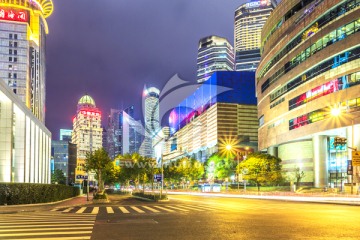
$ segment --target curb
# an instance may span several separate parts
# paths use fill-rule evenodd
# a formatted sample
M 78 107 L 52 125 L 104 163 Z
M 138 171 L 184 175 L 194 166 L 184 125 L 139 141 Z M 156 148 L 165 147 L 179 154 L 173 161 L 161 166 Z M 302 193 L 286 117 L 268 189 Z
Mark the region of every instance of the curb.
M 58 201 L 54 202 L 42 203 L 28 204 L 12 205 L 1 205 L 0 207 L 0 211 L 2 207 L 7 207 L 11 208 L 20 207 L 27 207 L 40 206 L 44 205 L 44 206 L 48 205 L 55 204 L 70 200 L 74 199 L 81 196 L 81 195 L 74 197 Z
M 131 197 L 142 200 L 151 202 L 155 202 L 155 200 L 141 197 L 132 195 Z

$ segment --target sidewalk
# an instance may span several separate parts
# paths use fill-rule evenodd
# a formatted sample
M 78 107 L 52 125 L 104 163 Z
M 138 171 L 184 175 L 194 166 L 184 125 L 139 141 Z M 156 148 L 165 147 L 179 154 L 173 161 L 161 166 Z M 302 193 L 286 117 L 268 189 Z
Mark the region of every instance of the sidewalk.
M 239 192 L 231 192 L 209 193 L 182 191 L 166 191 L 170 195 L 181 195 L 204 196 L 220 197 L 233 198 L 258 199 L 272 200 L 291 201 L 303 202 L 320 203 L 324 203 L 339 204 L 360 206 L 360 195 L 347 195 L 331 193 L 305 193 L 283 192 Z
M 48 210 L 52 209 L 56 207 L 64 207 L 82 205 L 91 204 L 92 202 L 92 198 L 93 198 L 92 194 L 89 194 L 89 201 L 87 201 L 87 196 L 86 194 L 56 202 L 44 203 L 33 204 L 13 205 L 0 206 L 0 214 L 10 213 L 25 212 L 31 212 L 44 210 Z

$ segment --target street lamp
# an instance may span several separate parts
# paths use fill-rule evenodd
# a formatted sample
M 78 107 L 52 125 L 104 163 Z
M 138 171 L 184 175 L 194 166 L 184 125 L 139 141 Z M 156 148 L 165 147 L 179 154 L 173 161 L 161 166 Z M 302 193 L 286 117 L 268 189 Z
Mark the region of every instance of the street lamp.
M 237 168 L 239 168 L 239 151 L 238 151 L 235 149 L 234 151 L 236 152 L 237 164 Z M 237 173 L 237 178 L 238 190 L 238 192 L 240 188 L 239 179 L 239 173 L 240 172 L 236 171 Z M 232 146 L 230 145 L 226 145 L 226 149 L 229 153 L 232 149 Z

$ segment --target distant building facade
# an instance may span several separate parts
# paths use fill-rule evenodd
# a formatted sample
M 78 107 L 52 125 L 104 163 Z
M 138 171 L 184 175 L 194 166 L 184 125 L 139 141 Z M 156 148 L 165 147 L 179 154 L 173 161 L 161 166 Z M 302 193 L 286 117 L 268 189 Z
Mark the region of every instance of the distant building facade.
M 220 36 L 209 36 L 204 38 L 200 39 L 198 48 L 197 67 L 197 81 L 202 82 L 206 81 L 211 75 L 213 72 L 220 71 L 234 71 L 234 51 L 233 47 L 226 38 L 218 37 Z
M 84 169 L 84 166 L 86 157 L 86 153 L 94 151 L 102 147 L 102 138 L 101 115 L 101 111 L 96 107 L 95 102 L 91 96 L 85 94 L 79 101 L 77 107 L 77 113 L 73 120 L 72 144 L 76 144 L 77 148 L 77 166 L 75 176 L 76 174 L 76 182 L 80 183 L 87 178 L 87 174 Z
M 229 72 L 216 72 L 193 93 L 184 99 L 179 105 L 170 112 L 169 120 L 170 132 L 170 137 L 166 140 L 163 154 L 165 161 L 173 161 L 184 156 L 189 156 L 197 159 L 203 162 L 213 154 L 220 151 L 225 147 L 227 143 L 236 145 L 238 152 L 247 147 L 251 151 L 256 151 L 258 140 L 257 132 L 258 126 L 254 80 L 255 76 L 254 72 Z
M 140 154 L 144 156 L 151 157 L 153 156 L 152 140 L 160 129 L 159 102 L 159 98 L 160 90 L 154 87 L 146 88 L 145 86 L 143 95 L 144 107 L 144 122 L 145 134 L 144 139 L 140 147 Z
M 70 129 L 60 129 L 60 136 L 59 140 L 64 141 L 69 141 L 67 142 L 71 141 L 72 134 L 72 130 Z
M 260 45 L 261 31 L 266 21 L 275 7 L 277 2 L 269 0 L 262 0 L 260 1 L 254 0 L 246 3 L 237 8 L 235 12 L 234 38 L 235 58 L 235 71 L 255 71 L 257 67 L 260 60 Z

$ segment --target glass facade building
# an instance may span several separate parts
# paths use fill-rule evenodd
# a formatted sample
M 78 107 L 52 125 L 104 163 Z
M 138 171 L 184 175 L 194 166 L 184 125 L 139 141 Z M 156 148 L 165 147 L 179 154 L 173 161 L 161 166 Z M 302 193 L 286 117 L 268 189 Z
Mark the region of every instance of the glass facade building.
M 279 157 L 283 160 L 283 169 L 292 175 L 297 167 L 305 172 L 304 184 L 320 187 L 334 187 L 340 190 L 345 190 L 345 182 L 350 184 L 352 178 L 348 173 L 348 160 L 352 158 L 352 152 L 346 147 L 360 147 L 359 131 L 360 111 L 360 48 L 358 39 L 360 35 L 360 2 L 355 1 L 297 0 L 286 4 L 282 1 L 273 12 L 264 26 L 262 34 L 262 58 L 256 73 L 258 103 L 260 128 L 259 129 L 259 148 Z M 333 145 L 335 137 L 341 137 L 346 138 L 346 145 L 338 146 Z M 360 183 L 359 168 L 354 167 L 353 176 L 353 182 Z M 336 108 L 341 114 L 336 117 L 330 113 Z
M 1 46 L 0 53 L 0 78 L 5 82 L 27 107 L 31 109 L 35 116 L 44 122 L 45 116 L 46 62 L 46 36 L 48 29 L 46 18 L 50 16 L 53 10 L 53 5 L 52 0 L 44 0 L 40 1 L 34 0 L 4 0 L 0 2 L 0 42 Z
M 234 37 L 235 59 L 235 71 L 255 71 L 257 67 L 260 60 L 260 46 L 261 32 L 262 28 L 276 5 L 276 1 L 266 0 L 259 1 L 251 1 L 244 4 L 238 7 L 235 12 Z
M 13 92 L 5 82 L 0 81 L 0 182 L 31 183 L 50 183 L 51 140 L 51 134 L 45 126 Z
M 197 81 L 202 82 L 206 81 L 210 77 L 213 72 L 218 71 L 234 71 L 234 51 L 233 47 L 226 38 L 215 36 L 207 36 L 209 37 L 202 38 L 199 42 L 197 64 Z

